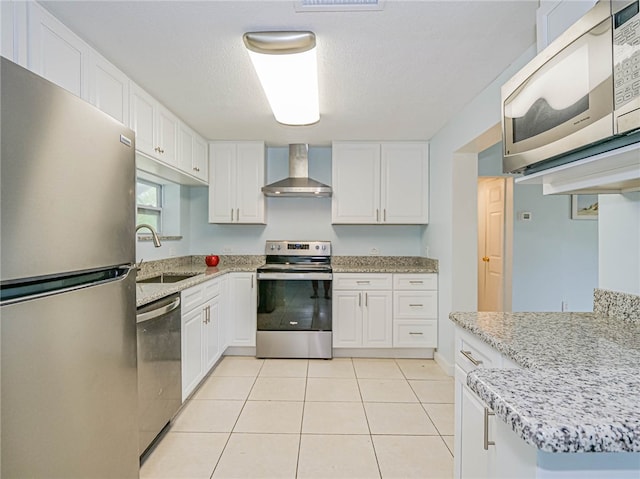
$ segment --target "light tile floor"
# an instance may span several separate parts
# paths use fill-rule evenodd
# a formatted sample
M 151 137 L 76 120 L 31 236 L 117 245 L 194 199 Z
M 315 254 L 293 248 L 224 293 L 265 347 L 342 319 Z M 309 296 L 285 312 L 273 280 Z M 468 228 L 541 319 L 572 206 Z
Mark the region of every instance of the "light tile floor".
M 142 466 L 140 475 L 142 479 L 233 478 L 324 478 L 328 479 L 381 478 L 451 478 L 453 474 L 453 417 L 454 383 L 433 360 L 336 358 L 332 360 L 261 360 L 253 358 L 228 356 L 224 358 L 181 410 L 168 432 Z

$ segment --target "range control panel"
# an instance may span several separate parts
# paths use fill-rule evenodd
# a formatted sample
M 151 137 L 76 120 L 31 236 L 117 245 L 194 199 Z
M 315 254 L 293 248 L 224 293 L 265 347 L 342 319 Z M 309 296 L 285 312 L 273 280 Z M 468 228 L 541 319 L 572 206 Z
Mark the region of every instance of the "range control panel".
M 331 241 L 281 241 L 266 241 L 265 254 L 268 255 L 281 255 L 304 256 L 331 256 Z

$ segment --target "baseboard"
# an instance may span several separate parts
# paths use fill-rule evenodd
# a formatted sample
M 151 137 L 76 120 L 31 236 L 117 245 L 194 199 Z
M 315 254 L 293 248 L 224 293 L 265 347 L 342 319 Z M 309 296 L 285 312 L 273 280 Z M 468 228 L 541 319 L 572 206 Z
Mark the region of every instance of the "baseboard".
M 257 348 L 253 347 L 229 346 L 223 353 L 224 356 L 254 356 L 255 358 L 256 353 L 256 349 Z
M 333 357 L 345 357 L 368 358 L 390 358 L 409 359 L 413 358 L 420 359 L 433 359 L 434 350 L 431 348 L 333 348 Z
M 446 359 L 443 355 L 436 351 L 434 354 L 434 360 L 448 375 L 453 377 L 455 371 L 454 364 L 450 363 Z

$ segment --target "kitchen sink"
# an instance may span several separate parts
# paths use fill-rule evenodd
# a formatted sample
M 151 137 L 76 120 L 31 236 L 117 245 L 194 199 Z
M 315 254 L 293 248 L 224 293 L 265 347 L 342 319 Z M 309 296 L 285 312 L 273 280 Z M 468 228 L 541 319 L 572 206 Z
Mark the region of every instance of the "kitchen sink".
M 200 273 L 179 274 L 164 273 L 148 278 L 135 281 L 138 283 L 175 283 L 180 281 L 185 280 L 197 275 Z

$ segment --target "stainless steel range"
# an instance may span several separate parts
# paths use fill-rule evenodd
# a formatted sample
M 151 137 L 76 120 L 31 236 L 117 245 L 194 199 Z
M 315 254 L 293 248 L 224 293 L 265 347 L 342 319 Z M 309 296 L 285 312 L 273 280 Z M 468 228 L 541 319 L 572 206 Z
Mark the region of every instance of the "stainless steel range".
M 266 264 L 259 268 L 257 273 L 258 293 L 256 348 L 256 356 L 262 358 L 332 358 L 332 315 L 331 292 L 332 279 L 331 258 L 331 244 L 327 241 L 266 241 Z

